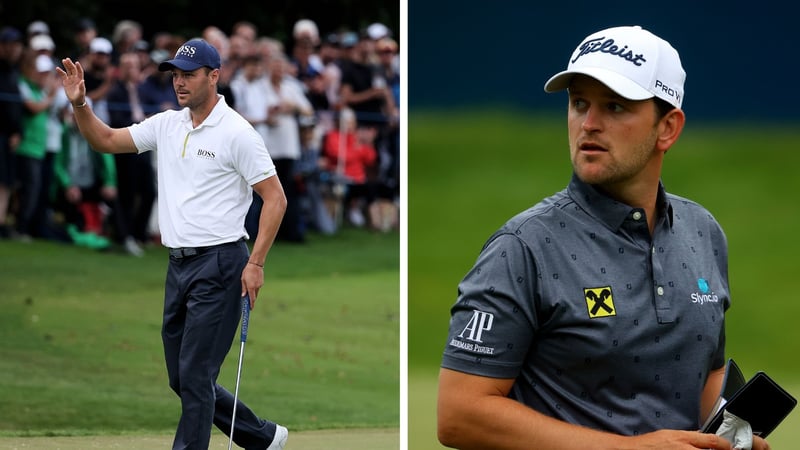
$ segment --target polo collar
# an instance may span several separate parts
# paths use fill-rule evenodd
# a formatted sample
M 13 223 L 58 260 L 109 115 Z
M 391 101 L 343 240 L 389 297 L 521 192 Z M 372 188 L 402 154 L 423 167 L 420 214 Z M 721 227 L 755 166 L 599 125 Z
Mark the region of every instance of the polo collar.
M 227 110 L 230 109 L 225 100 L 224 96 L 220 94 L 217 94 L 218 101 L 209 115 L 196 129 L 199 129 L 208 126 L 215 126 L 219 124 L 224 117 Z M 189 108 L 184 108 L 182 120 L 186 126 L 192 129 L 192 120 Z
M 585 211 L 602 222 L 611 230 L 618 231 L 623 224 L 635 211 L 640 210 L 612 198 L 592 185 L 583 182 L 574 172 L 567 190 L 570 197 Z M 657 211 L 660 218 L 666 218 L 671 229 L 673 222 L 673 209 L 662 183 L 659 181 L 657 197 Z

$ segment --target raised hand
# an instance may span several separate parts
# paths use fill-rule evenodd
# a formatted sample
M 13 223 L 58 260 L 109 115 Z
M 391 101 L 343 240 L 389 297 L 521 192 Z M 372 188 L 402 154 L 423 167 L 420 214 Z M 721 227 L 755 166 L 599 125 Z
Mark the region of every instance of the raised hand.
M 70 58 L 66 58 L 61 61 L 65 69 L 58 67 L 55 69 L 61 77 L 63 87 L 67 97 L 73 106 L 79 107 L 85 105 L 85 101 L 86 90 L 84 76 L 84 70 L 79 62 L 73 62 Z

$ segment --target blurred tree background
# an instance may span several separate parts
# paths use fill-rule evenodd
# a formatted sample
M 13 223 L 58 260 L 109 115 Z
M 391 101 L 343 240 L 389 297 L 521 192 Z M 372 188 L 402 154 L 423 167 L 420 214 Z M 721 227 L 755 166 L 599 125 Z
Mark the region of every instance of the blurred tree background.
M 56 2 L 49 0 L 0 0 L 0 26 L 13 26 L 24 32 L 28 24 L 35 20 L 42 20 L 48 24 L 57 47 L 56 52 L 70 48 L 74 27 L 78 19 L 85 17 L 93 19 L 101 36 L 109 37 L 116 23 L 125 19 L 137 21 L 143 25 L 145 40 L 161 30 L 191 38 L 197 35 L 207 26 L 214 25 L 228 33 L 235 22 L 242 20 L 250 21 L 258 27 L 259 35 L 268 36 L 288 44 L 294 23 L 300 19 L 312 19 L 317 25 L 321 35 L 345 29 L 358 32 L 374 22 L 381 22 L 392 30 L 394 38 L 399 42 L 400 22 L 400 2 L 396 0 L 318 0 L 266 1 L 256 2 L 246 1 L 172 0 L 167 2 L 148 0 L 133 2 L 114 0 L 107 1 L 87 0 L 63 0 Z

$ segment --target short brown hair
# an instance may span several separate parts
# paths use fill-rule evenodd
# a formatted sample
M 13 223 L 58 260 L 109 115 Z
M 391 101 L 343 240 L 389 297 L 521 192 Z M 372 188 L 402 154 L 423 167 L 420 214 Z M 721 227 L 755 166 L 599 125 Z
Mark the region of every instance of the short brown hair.
M 657 97 L 653 97 L 656 109 L 657 116 L 657 120 L 661 120 L 664 117 L 671 111 L 676 108 L 675 106 L 666 101 L 662 99 Z

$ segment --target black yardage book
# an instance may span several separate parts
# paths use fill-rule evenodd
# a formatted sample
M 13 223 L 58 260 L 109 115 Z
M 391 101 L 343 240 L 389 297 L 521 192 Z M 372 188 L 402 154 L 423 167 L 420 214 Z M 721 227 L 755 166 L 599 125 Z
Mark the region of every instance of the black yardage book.
M 751 379 L 746 382 L 739 368 L 732 359 L 727 362 L 725 378 L 720 398 L 714 408 L 713 413 L 702 429 L 703 432 L 715 433 L 722 423 L 725 410 L 749 423 L 753 430 L 753 434 L 765 438 L 785 419 L 795 406 L 797 401 L 794 397 L 781 387 L 764 372 L 757 372 Z

